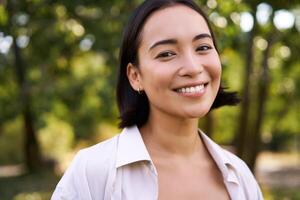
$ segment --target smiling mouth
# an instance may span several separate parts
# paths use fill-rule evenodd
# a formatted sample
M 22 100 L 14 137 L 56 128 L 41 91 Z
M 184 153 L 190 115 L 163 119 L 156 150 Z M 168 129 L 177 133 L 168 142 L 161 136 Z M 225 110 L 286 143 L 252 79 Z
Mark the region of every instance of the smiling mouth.
M 198 93 L 204 91 L 205 86 L 209 83 L 203 83 L 205 84 L 200 84 L 195 86 L 185 87 L 179 88 L 174 90 L 176 91 L 176 92 L 185 94 L 189 94 Z

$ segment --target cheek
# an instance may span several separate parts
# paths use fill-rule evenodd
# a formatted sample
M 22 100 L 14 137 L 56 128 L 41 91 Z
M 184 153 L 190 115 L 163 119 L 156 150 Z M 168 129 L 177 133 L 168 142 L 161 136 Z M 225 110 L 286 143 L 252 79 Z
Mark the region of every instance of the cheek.
M 221 79 L 222 70 L 221 63 L 219 62 L 217 63 L 215 64 L 217 64 L 215 68 L 214 67 L 214 72 L 213 72 L 215 77 L 218 79 Z
M 172 78 L 172 74 L 173 72 L 169 69 L 173 69 L 171 67 L 160 63 L 153 62 L 149 63 L 151 62 L 147 63 L 144 63 L 146 64 L 141 67 L 142 69 L 142 73 L 146 75 L 141 78 L 143 78 L 143 82 L 145 89 L 150 88 L 148 89 L 159 91 L 165 88 L 168 88 Z
M 144 71 L 148 74 L 147 75 L 143 77 L 143 84 L 144 90 L 146 94 L 151 105 L 156 105 L 156 107 L 160 107 L 162 108 L 165 106 L 163 102 L 164 102 L 163 99 L 166 99 L 169 93 L 165 91 L 169 90 L 169 81 L 165 73 L 160 70 L 153 70 L 154 66 L 151 71 L 146 70 Z
M 207 64 L 207 66 L 209 66 L 207 69 L 207 70 L 209 73 L 212 79 L 219 80 L 221 79 L 221 75 L 222 71 L 221 63 L 218 55 L 215 55 L 210 58 L 206 60 L 210 61 Z

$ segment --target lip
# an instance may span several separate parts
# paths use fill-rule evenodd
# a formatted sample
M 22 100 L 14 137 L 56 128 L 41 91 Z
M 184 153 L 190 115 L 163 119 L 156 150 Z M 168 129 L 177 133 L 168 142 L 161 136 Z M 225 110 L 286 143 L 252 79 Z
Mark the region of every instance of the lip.
M 202 85 L 203 83 L 204 87 L 208 85 L 207 84 L 210 82 L 208 81 L 200 81 L 202 82 L 197 82 L 185 84 L 174 88 L 173 90 L 176 91 L 177 89 L 189 87 L 194 87 L 200 85 Z
M 209 83 L 210 82 L 205 82 L 201 81 L 203 82 L 192 83 L 190 84 L 186 84 L 180 87 L 177 87 L 179 88 L 172 90 L 177 93 L 176 94 L 184 97 L 195 98 L 201 98 L 206 92 L 207 86 Z M 200 85 L 203 84 L 204 86 L 205 87 L 201 90 L 197 92 L 189 93 L 185 93 L 177 92 L 177 89 L 183 88 L 186 87 L 194 87 Z

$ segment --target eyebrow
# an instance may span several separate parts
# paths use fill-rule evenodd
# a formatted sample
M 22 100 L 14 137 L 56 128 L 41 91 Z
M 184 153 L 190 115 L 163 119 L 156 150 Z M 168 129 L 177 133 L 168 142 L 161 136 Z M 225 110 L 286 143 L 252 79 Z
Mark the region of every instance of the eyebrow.
M 157 42 L 152 45 L 149 49 L 150 50 L 156 47 L 156 46 L 170 44 L 176 44 L 177 42 L 177 40 L 175 39 L 164 39 L 166 40 L 162 40 Z M 193 39 L 192 41 L 194 42 L 194 41 L 205 38 L 209 38 L 212 39 L 212 36 L 211 35 L 206 33 L 201 33 L 203 34 L 196 35 Z

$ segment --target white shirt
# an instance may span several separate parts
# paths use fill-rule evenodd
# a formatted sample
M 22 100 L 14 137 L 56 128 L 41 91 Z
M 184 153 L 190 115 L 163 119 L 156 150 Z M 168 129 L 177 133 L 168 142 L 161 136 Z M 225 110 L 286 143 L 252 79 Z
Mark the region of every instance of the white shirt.
M 121 133 L 110 139 L 85 149 L 79 151 L 66 171 L 56 188 L 51 199 L 52 200 L 158 200 L 158 177 L 157 172 L 144 143 L 138 128 L 134 126 L 129 128 L 125 128 Z M 262 200 L 263 198 L 259 187 L 252 174 L 244 162 L 231 153 L 223 149 L 206 136 L 205 134 L 199 131 L 202 138 L 209 152 L 217 165 L 223 176 L 224 183 L 232 200 Z

